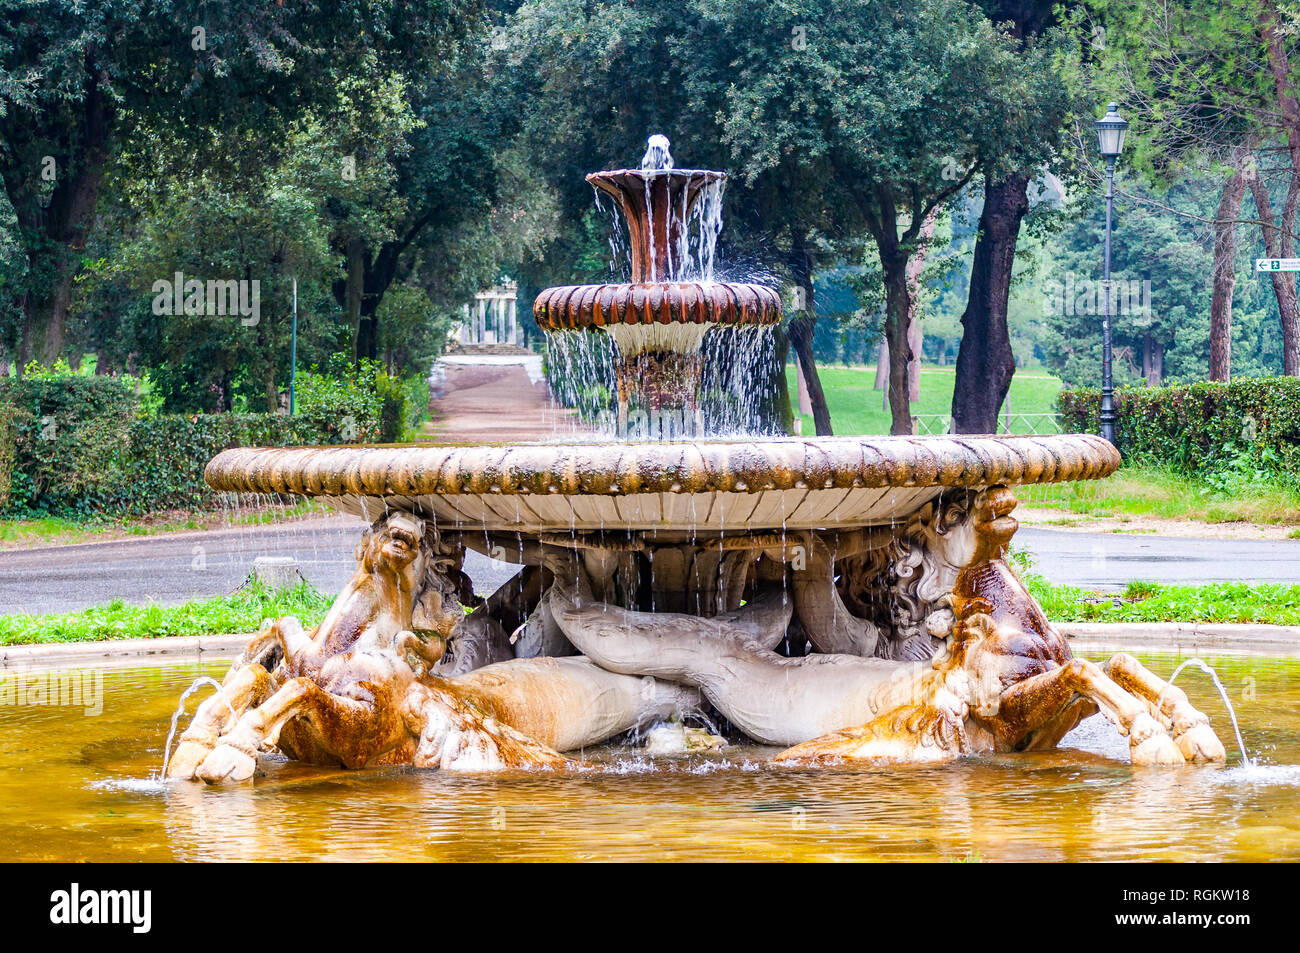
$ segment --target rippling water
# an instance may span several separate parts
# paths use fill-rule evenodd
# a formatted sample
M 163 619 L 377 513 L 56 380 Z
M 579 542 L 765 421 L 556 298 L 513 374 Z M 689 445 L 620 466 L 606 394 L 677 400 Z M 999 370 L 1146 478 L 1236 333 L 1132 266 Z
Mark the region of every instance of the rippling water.
M 1254 765 L 1243 766 L 1233 750 L 1227 768 L 1133 769 L 1127 762 L 1127 745 L 1100 716 L 1081 724 L 1058 752 L 970 759 L 938 767 L 798 770 L 769 768 L 762 762 L 774 749 L 736 746 L 708 756 L 651 761 L 635 748 L 608 746 L 585 754 L 603 770 L 569 774 L 468 776 L 410 769 L 344 772 L 276 762 L 254 785 L 224 790 L 155 782 L 168 723 L 180 693 L 199 674 L 221 677 L 229 663 L 183 663 L 103 670 L 103 713 L 46 705 L 0 706 L 0 858 L 24 860 L 520 859 L 1057 860 L 1107 859 L 1248 860 L 1300 857 L 1300 659 L 1209 655 L 1232 695 Z M 1179 680 L 1227 741 L 1231 732 L 1222 705 L 1204 677 L 1188 672 Z M 1142 660 L 1166 676 L 1179 657 L 1145 655 Z

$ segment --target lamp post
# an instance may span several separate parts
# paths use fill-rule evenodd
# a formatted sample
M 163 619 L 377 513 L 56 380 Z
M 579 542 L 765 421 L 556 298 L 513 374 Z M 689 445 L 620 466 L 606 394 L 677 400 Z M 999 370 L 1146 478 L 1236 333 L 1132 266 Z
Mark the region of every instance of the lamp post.
M 291 359 L 290 404 L 289 412 L 291 416 L 296 413 L 296 360 L 297 338 L 297 285 L 295 276 L 292 285 L 292 304 Z
M 1112 302 L 1111 271 L 1111 240 L 1113 193 L 1113 178 L 1115 163 L 1122 150 L 1128 123 L 1119 116 L 1116 103 L 1110 102 L 1106 116 L 1096 122 L 1100 154 L 1107 162 L 1106 218 L 1104 264 L 1105 308 L 1103 319 L 1103 375 L 1100 417 L 1101 435 L 1114 444 L 1116 415 L 1113 392 L 1111 327 Z

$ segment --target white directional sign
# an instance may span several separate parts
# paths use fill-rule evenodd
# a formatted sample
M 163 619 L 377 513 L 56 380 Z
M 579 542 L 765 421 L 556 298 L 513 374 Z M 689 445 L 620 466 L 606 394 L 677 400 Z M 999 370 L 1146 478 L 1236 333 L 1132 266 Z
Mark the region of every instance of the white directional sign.
M 1277 258 L 1269 259 L 1256 259 L 1256 268 L 1257 272 L 1273 271 L 1294 272 L 1300 271 L 1300 258 Z

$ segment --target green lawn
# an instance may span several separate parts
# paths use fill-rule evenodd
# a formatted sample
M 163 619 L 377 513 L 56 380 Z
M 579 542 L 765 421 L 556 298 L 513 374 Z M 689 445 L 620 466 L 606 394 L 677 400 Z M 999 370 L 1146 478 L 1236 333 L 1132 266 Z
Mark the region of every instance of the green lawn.
M 849 367 L 828 365 L 817 368 L 827 399 L 834 431 L 837 435 L 886 434 L 890 431 L 890 415 L 884 404 L 884 392 L 873 389 L 875 366 Z M 1055 413 L 1055 399 L 1062 386 L 1060 381 L 1041 368 L 1026 368 L 1015 373 L 1004 412 L 1034 414 Z M 922 366 L 919 398 L 912 406 L 912 414 L 950 414 L 955 376 L 955 367 Z M 797 384 L 795 367 L 791 363 L 786 369 L 792 402 L 797 400 Z M 816 432 L 810 415 L 803 415 L 803 434 L 811 435 Z M 1013 421 L 1012 432 L 1030 432 L 1021 422 Z
M 270 591 L 255 582 L 244 590 L 228 597 L 196 600 L 173 607 L 128 605 L 119 601 L 73 613 L 0 616 L 0 645 L 93 641 L 117 639 L 215 635 L 257 631 L 264 620 L 289 615 L 297 617 L 305 627 L 312 627 L 322 620 L 332 599 L 305 583 L 294 590 Z
M 1025 576 L 1026 585 L 1050 619 L 1056 622 L 1148 622 L 1261 623 L 1284 625 L 1300 625 L 1300 585 L 1225 583 L 1198 586 L 1164 585 L 1146 582 L 1131 582 L 1116 605 L 1114 595 L 1088 592 L 1072 586 L 1055 586 L 1031 572 Z
M 1140 517 L 1220 523 L 1241 521 L 1259 524 L 1300 524 L 1300 492 L 1283 485 L 1251 482 L 1210 484 L 1203 479 L 1186 476 L 1163 468 L 1126 466 L 1106 480 L 1020 487 L 1016 493 L 1023 504 L 1054 508 L 1066 513 L 1118 519 Z
M 222 509 L 189 511 L 173 510 L 133 517 L 91 516 L 80 520 L 51 516 L 23 519 L 0 519 L 0 550 L 63 545 L 180 531 L 214 529 L 229 526 L 263 525 L 284 520 L 331 514 L 332 510 L 318 500 L 304 499 L 291 504 L 241 507 L 237 510 Z

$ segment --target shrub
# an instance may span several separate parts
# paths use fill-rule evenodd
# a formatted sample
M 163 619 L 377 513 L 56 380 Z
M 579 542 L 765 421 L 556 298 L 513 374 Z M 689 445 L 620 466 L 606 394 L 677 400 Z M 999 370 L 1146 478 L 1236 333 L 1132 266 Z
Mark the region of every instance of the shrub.
M 423 408 L 419 403 L 422 381 L 405 382 L 387 375 L 378 362 L 347 363 L 339 359 L 324 374 L 315 369 L 299 377 L 299 414 L 294 416 L 247 413 L 141 415 L 134 379 L 75 375 L 63 363 L 47 371 L 33 366 L 22 378 L 0 379 L 0 509 L 15 516 L 57 515 L 75 518 L 106 513 L 129 515 L 171 508 L 196 508 L 213 505 L 217 499 L 202 478 L 206 465 L 219 451 L 236 446 L 279 446 L 398 441 L 414 431 L 428 402 L 427 384 L 423 386 Z
M 17 452 L 17 434 L 19 426 L 25 423 L 25 418 L 31 416 L 11 406 L 0 404 L 0 512 L 8 505 L 12 488 Z
M 336 442 L 320 432 L 313 421 L 281 415 L 227 413 L 192 415 L 163 415 L 135 420 L 128 433 L 129 452 L 123 467 L 124 480 L 116 497 L 107 502 L 112 510 L 124 513 L 139 513 L 168 508 L 196 508 L 212 504 L 216 497 L 203 480 L 205 466 L 219 451 L 237 446 L 285 446 Z
M 1158 387 L 1122 387 L 1115 390 L 1117 412 L 1116 445 L 1128 462 L 1168 466 L 1183 472 L 1248 480 L 1264 475 L 1282 476 L 1287 482 L 1300 482 L 1300 378 L 1270 377 Z M 1064 431 L 1096 433 L 1099 428 L 1100 391 L 1096 387 L 1063 390 L 1057 398 Z
M 296 400 L 298 414 L 314 423 L 316 428 L 335 442 L 351 443 L 364 442 L 393 443 L 412 439 L 427 409 L 429 398 L 427 381 L 417 377 L 406 381 L 390 375 L 381 362 L 365 359 L 354 361 L 336 353 L 323 369 L 317 366 L 297 377 Z
M 87 509 L 102 504 L 121 480 L 123 437 L 137 413 L 138 402 L 134 379 L 74 374 L 62 360 L 49 369 L 30 364 L 22 377 L 0 378 L 0 402 L 13 408 L 13 457 L 10 505 L 22 507 L 41 499 L 64 501 L 81 500 Z

